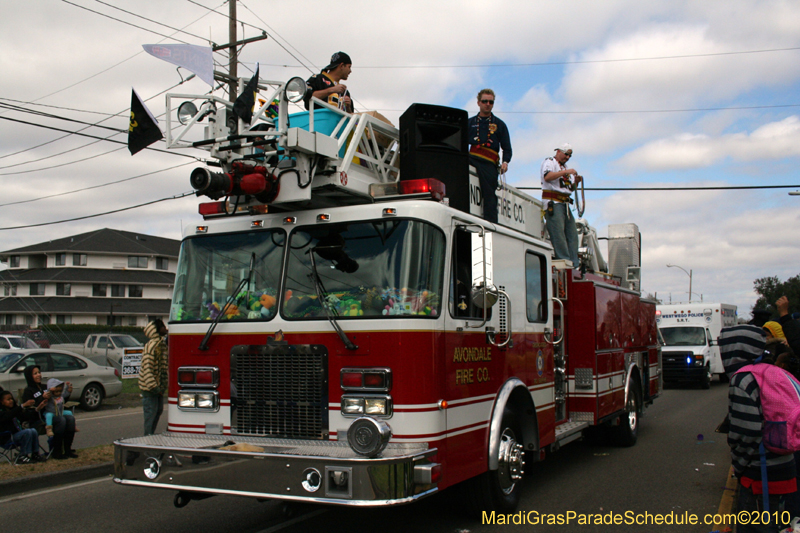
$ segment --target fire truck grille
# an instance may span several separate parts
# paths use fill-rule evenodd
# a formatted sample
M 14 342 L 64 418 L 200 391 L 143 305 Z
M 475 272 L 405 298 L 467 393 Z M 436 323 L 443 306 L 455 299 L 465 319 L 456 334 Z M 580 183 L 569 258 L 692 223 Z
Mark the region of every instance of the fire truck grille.
M 235 346 L 231 351 L 231 434 L 303 439 L 328 439 L 327 350 L 324 345 L 271 345 Z

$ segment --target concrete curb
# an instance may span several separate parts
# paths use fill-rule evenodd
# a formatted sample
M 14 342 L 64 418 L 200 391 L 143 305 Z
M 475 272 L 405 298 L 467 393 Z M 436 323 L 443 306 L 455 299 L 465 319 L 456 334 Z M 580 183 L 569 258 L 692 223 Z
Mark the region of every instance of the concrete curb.
M 27 492 L 41 490 L 67 484 L 113 475 L 114 471 L 114 462 L 110 462 L 59 471 L 39 474 L 0 482 L 0 496 L 5 497 Z

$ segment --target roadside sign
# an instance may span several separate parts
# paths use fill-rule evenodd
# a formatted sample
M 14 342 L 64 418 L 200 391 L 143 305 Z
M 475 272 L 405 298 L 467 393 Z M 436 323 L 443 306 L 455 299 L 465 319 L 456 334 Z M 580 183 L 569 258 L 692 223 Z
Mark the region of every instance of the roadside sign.
M 143 350 L 142 348 L 123 348 L 122 365 L 122 378 L 138 378 L 139 371 Z

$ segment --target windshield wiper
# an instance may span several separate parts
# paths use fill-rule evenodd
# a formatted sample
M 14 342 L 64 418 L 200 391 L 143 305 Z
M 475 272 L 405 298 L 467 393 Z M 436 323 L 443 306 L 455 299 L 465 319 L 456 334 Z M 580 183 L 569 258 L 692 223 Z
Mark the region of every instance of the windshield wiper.
M 249 286 L 254 271 L 255 261 L 255 253 L 251 253 L 251 257 L 250 262 L 248 276 L 242 280 L 231 295 L 226 298 L 226 302 L 210 326 L 198 349 L 202 351 L 208 350 L 208 343 L 217 325 L 228 308 L 232 304 L 238 304 L 239 300 L 239 295 L 241 291 L 245 286 Z
M 337 322 L 326 298 L 327 295 L 317 270 L 314 256 L 316 247 L 309 250 L 312 272 L 309 276 L 314 286 L 317 296 L 326 316 L 334 329 L 348 350 L 357 350 L 358 346 L 353 343 L 346 335 Z

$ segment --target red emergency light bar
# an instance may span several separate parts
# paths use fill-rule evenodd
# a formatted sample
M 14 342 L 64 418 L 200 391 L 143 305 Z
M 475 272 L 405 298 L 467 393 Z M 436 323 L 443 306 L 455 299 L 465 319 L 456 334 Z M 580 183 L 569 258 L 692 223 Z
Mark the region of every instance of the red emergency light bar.
M 438 201 L 442 201 L 446 194 L 445 183 L 435 179 L 429 178 L 385 183 L 374 183 L 369 185 L 369 193 L 373 198 L 392 197 L 400 195 L 421 194 L 429 194 Z
M 198 209 L 200 215 L 204 216 L 208 216 L 221 215 L 226 213 L 226 201 L 219 201 L 217 202 L 212 202 L 200 203 Z
M 430 178 L 426 179 L 399 181 L 399 194 L 430 193 L 436 200 L 440 201 L 445 197 L 445 186 L 443 182 Z

